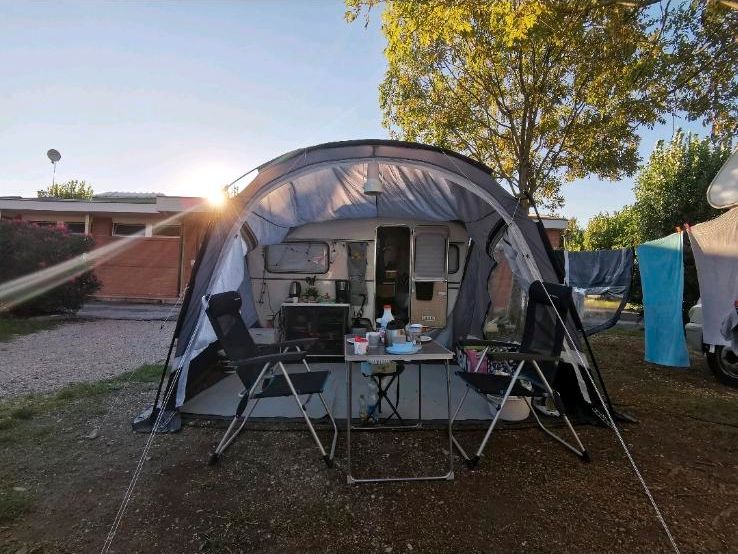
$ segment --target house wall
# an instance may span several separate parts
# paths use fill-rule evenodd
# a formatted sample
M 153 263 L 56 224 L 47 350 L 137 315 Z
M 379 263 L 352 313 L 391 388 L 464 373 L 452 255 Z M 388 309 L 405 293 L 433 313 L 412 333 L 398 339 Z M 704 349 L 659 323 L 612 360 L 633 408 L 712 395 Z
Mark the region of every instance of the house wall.
M 187 216 L 180 221 L 182 228 L 180 237 L 138 237 L 128 238 L 111 236 L 113 218 L 95 217 L 92 222 L 92 234 L 98 246 L 104 246 L 115 242 L 127 240 L 132 241 L 132 245 L 109 260 L 97 266 L 95 272 L 103 285 L 96 295 L 100 299 L 123 300 L 121 299 L 173 302 L 177 299 L 188 282 L 206 224 L 206 218 L 201 216 Z M 147 222 L 155 223 L 161 219 L 148 219 Z
M 139 223 L 155 225 L 173 214 L 148 214 L 120 213 L 116 214 L 89 214 L 89 233 L 95 240 L 96 248 L 126 240 L 131 241 L 130 247 L 122 249 L 113 257 L 94 268 L 94 272 L 103 285 L 94 297 L 107 300 L 126 300 L 156 302 L 175 302 L 186 286 L 207 224 L 208 213 L 186 214 L 177 221 L 181 226 L 181 237 L 148 236 L 127 238 L 112 235 L 114 222 Z M 44 221 L 61 223 L 66 222 L 84 222 L 87 214 L 76 212 L 31 211 L 23 212 L 3 210 L 2 218 L 29 222 Z
M 507 311 L 510 302 L 513 282 L 512 273 L 506 261 L 502 258 L 499 264 L 494 270 L 490 280 L 490 294 L 493 302 L 492 309 L 492 313 L 502 313 Z M 560 248 L 562 244 L 562 237 L 563 229 L 556 229 L 548 228 L 545 231 L 554 249 Z

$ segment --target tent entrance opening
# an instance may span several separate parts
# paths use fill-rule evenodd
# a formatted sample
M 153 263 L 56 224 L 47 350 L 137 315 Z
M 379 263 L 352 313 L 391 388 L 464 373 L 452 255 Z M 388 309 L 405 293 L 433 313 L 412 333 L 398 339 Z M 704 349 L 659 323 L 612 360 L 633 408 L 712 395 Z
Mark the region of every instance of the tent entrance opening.
M 375 275 L 376 290 L 375 299 L 375 313 L 377 317 L 381 317 L 384 305 L 391 305 L 394 317 L 405 323 L 409 322 L 410 306 L 411 243 L 411 232 L 408 226 L 381 226 L 377 228 Z

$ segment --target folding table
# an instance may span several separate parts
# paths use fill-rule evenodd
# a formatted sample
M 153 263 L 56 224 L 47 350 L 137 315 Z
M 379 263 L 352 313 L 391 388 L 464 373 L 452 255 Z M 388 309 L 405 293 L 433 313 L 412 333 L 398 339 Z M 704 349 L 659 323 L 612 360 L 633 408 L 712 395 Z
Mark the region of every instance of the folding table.
M 351 484 L 356 483 L 379 482 L 431 480 L 454 480 L 453 463 L 453 451 L 451 430 L 450 375 L 449 361 L 453 358 L 453 353 L 435 341 L 423 342 L 421 350 L 413 354 L 391 354 L 387 353 L 384 346 L 369 347 L 366 354 L 358 355 L 354 353 L 354 346 L 347 340 L 352 337 L 349 335 L 344 338 L 344 356 L 347 374 L 346 382 L 347 386 L 347 415 L 346 419 L 347 431 L 347 482 Z M 367 477 L 357 478 L 352 475 L 351 460 L 352 402 L 352 380 L 353 364 L 362 362 L 377 363 L 399 362 L 418 364 L 419 379 L 422 379 L 421 366 L 423 362 L 442 362 L 445 368 L 446 378 L 448 434 L 448 472 L 441 475 L 418 476 L 408 477 Z M 419 403 L 419 410 L 418 419 L 422 420 L 421 406 Z

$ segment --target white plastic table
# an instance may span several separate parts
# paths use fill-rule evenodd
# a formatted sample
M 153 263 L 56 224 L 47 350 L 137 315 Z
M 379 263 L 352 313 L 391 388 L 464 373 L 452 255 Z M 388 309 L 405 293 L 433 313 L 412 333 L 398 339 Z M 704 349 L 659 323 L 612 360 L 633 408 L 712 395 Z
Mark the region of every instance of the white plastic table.
M 376 347 L 369 347 L 367 353 L 363 355 L 354 354 L 354 346 L 347 341 L 352 335 L 347 335 L 344 339 L 344 358 L 346 363 L 347 379 L 347 415 L 346 419 L 347 431 L 347 480 L 349 484 L 359 483 L 403 481 L 438 480 L 454 480 L 453 463 L 453 450 L 451 428 L 450 375 L 449 361 L 453 358 L 453 353 L 435 341 L 424 342 L 420 351 L 414 354 L 388 354 L 383 345 Z M 447 389 L 448 453 L 448 472 L 441 475 L 406 477 L 373 477 L 357 478 L 352 475 L 351 462 L 352 399 L 352 373 L 353 363 L 369 362 L 376 363 L 398 362 L 417 363 L 419 368 L 418 378 L 422 380 L 421 364 L 425 361 L 443 362 L 445 368 Z M 418 419 L 422 420 L 422 414 L 418 413 Z

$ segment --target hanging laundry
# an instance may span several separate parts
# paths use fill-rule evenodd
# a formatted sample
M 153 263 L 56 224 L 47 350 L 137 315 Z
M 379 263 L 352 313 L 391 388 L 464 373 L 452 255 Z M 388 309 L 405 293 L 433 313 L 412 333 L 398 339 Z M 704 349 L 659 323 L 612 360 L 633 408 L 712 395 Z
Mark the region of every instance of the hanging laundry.
M 645 361 L 667 366 L 686 367 L 690 365 L 683 325 L 682 308 L 684 280 L 683 257 L 683 245 L 681 233 L 675 233 L 666 237 L 645 243 L 637 247 L 643 296 L 645 327 Z
M 616 324 L 624 307 L 628 300 L 633 270 L 633 251 L 630 247 L 622 249 L 572 252 L 564 251 L 564 262 L 566 277 L 566 283 L 574 288 L 578 312 L 584 323 L 588 335 L 610 328 Z M 597 296 L 601 301 L 594 313 L 587 314 L 582 300 L 581 308 L 577 302 L 577 293 L 580 289 L 585 296 Z
M 688 233 L 695 259 L 702 302 L 703 330 L 703 343 L 714 345 L 728 345 L 729 341 L 722 335 L 721 326 L 735 312 L 734 303 L 738 298 L 738 207 L 733 209 L 710 221 L 692 226 Z

